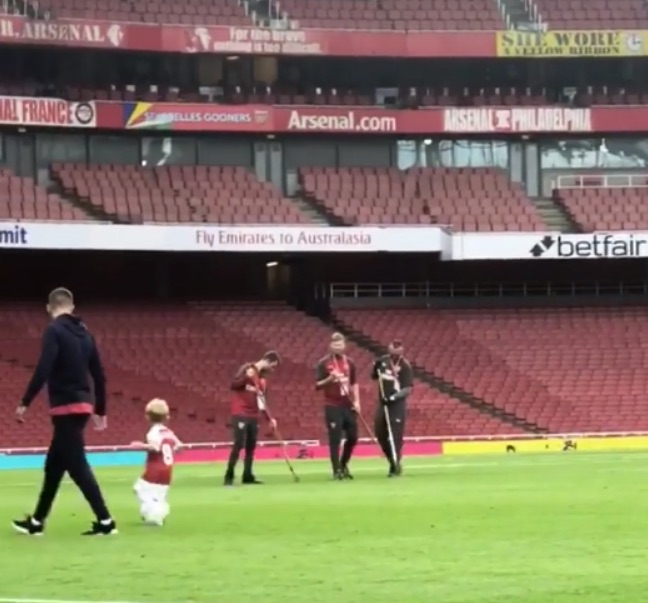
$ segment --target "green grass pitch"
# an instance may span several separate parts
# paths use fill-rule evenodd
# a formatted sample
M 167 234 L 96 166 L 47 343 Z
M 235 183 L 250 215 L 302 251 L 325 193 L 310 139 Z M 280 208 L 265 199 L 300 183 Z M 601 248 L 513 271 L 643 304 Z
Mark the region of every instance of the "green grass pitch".
M 257 474 L 268 481 L 265 486 L 222 489 L 222 465 L 178 466 L 170 498 L 172 509 L 168 524 L 162 529 L 142 527 L 131 485 L 138 474 L 138 468 L 101 470 L 99 475 L 120 529 L 120 536 L 84 540 L 78 534 L 90 523 L 89 511 L 77 491 L 67 484 L 58 500 L 45 537 L 38 539 L 13 534 L 9 520 L 32 508 L 40 479 L 39 472 L 3 472 L 0 476 L 0 514 L 4 523 L 0 535 L 0 603 L 35 601 L 165 603 L 626 603 L 648 603 L 648 454 L 564 454 L 409 459 L 402 479 L 386 480 L 383 461 L 356 461 L 354 482 L 330 482 L 326 464 L 312 460 L 295 463 L 303 481 L 295 485 L 282 463 L 258 464 Z

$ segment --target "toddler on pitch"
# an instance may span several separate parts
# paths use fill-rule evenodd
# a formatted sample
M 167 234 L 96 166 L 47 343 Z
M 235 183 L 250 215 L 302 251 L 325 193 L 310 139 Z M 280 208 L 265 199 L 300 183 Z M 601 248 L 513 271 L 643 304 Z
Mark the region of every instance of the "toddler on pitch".
M 147 456 L 144 474 L 135 483 L 134 490 L 140 502 L 140 512 L 142 519 L 146 524 L 162 526 L 170 511 L 167 499 L 168 492 L 171 481 L 176 452 L 182 444 L 173 432 L 165 425 L 169 418 L 169 408 L 166 402 L 160 399 L 153 399 L 147 405 L 145 411 L 150 427 L 144 442 L 137 441 L 132 443 L 133 447 L 147 450 Z

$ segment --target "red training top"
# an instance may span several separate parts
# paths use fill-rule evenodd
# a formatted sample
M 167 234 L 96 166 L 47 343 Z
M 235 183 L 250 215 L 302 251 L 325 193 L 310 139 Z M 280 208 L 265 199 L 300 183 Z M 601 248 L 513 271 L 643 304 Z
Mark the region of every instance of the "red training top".
M 325 403 L 330 405 L 348 407 L 352 406 L 353 399 L 351 391 L 351 387 L 357 383 L 356 376 L 356 368 L 355 364 L 351 359 L 344 355 L 327 355 L 319 361 L 316 367 L 316 381 L 321 381 L 325 379 L 333 372 L 341 373 L 345 379 L 343 383 L 336 382 L 332 382 L 321 388 L 324 394 Z
M 238 371 L 231 384 L 232 395 L 231 400 L 231 415 L 252 418 L 258 418 L 260 410 L 265 414 L 265 402 L 264 398 L 267 391 L 267 383 L 265 378 L 263 378 L 254 364 L 248 363 L 242 366 Z M 251 378 L 246 375 L 246 370 L 251 367 L 254 368 L 254 374 Z M 262 396 L 259 396 L 257 392 L 261 392 Z
M 152 449 L 148 451 L 144 473 L 142 479 L 148 483 L 160 485 L 169 485 L 171 482 L 176 449 L 178 444 L 178 441 L 174 433 L 163 424 L 154 424 L 149 431 L 146 438 L 146 443 L 150 445 Z

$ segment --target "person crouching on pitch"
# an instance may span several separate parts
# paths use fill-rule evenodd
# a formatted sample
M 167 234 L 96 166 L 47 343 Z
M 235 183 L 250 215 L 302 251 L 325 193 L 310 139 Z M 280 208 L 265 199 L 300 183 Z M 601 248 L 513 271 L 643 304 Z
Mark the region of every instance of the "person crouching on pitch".
M 354 478 L 347 468 L 358 440 L 358 414 L 360 410 L 359 390 L 356 378 L 356 364 L 345 355 L 346 343 L 344 336 L 339 333 L 334 333 L 331 337 L 329 354 L 320 360 L 316 367 L 316 389 L 323 391 L 325 402 L 325 419 L 328 433 L 330 457 L 334 479 L 341 480 Z M 345 435 L 345 443 L 340 458 L 340 447 L 343 434 Z
M 231 384 L 232 395 L 231 404 L 231 423 L 233 431 L 233 443 L 224 480 L 224 486 L 230 486 L 234 484 L 235 467 L 238 461 L 241 450 L 245 452 L 242 484 L 262 484 L 253 474 L 253 464 L 258 435 L 258 421 L 260 413 L 264 414 L 270 425 L 271 429 L 276 429 L 276 421 L 267 414 L 265 404 L 265 398 L 267 390 L 267 384 L 265 376 L 277 367 L 280 362 L 280 355 L 274 351 L 269 351 L 257 362 L 244 364 L 238 371 Z
M 371 379 L 378 381 L 379 404 L 376 412 L 374 429 L 381 448 L 389 462 L 389 477 L 394 477 L 401 474 L 401 462 L 406 413 L 406 400 L 412 389 L 413 383 L 413 373 L 411 365 L 403 356 L 403 345 L 401 341 L 395 339 L 389 345 L 387 354 L 378 358 L 374 364 Z

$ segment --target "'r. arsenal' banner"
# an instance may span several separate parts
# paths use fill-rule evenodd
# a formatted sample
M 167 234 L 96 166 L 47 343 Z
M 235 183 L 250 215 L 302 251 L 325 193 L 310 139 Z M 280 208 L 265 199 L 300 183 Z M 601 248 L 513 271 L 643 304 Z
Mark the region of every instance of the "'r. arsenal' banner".
M 97 126 L 95 102 L 71 102 L 60 99 L 50 98 L 22 97 L 0 96 L 0 124 L 23 126 L 33 126 L 75 128 L 93 128 Z
M 78 47 L 126 48 L 125 33 L 129 26 L 102 21 L 70 20 L 39 20 L 16 16 L 1 16 L 0 21 L 0 41 L 7 43 L 55 45 Z
M 496 57 L 496 32 L 452 31 L 408 31 L 311 29 L 285 30 L 255 27 L 197 26 L 116 22 L 73 19 L 39 20 L 16 16 L 0 16 L 0 43 L 134 50 L 153 52 L 208 53 L 234 55 L 302 55 L 347 56 L 422 57 Z
M 318 133 L 361 135 L 415 134 L 419 135 L 448 134 L 458 135 L 485 134 L 499 135 L 557 133 L 600 133 L 648 132 L 648 106 L 599 106 L 591 108 L 551 107 L 482 107 L 460 108 L 438 107 L 415 110 L 399 110 L 374 107 L 228 105 L 176 103 L 122 103 L 106 101 L 95 101 L 97 112 L 97 127 L 108 129 L 129 129 L 198 132 Z

